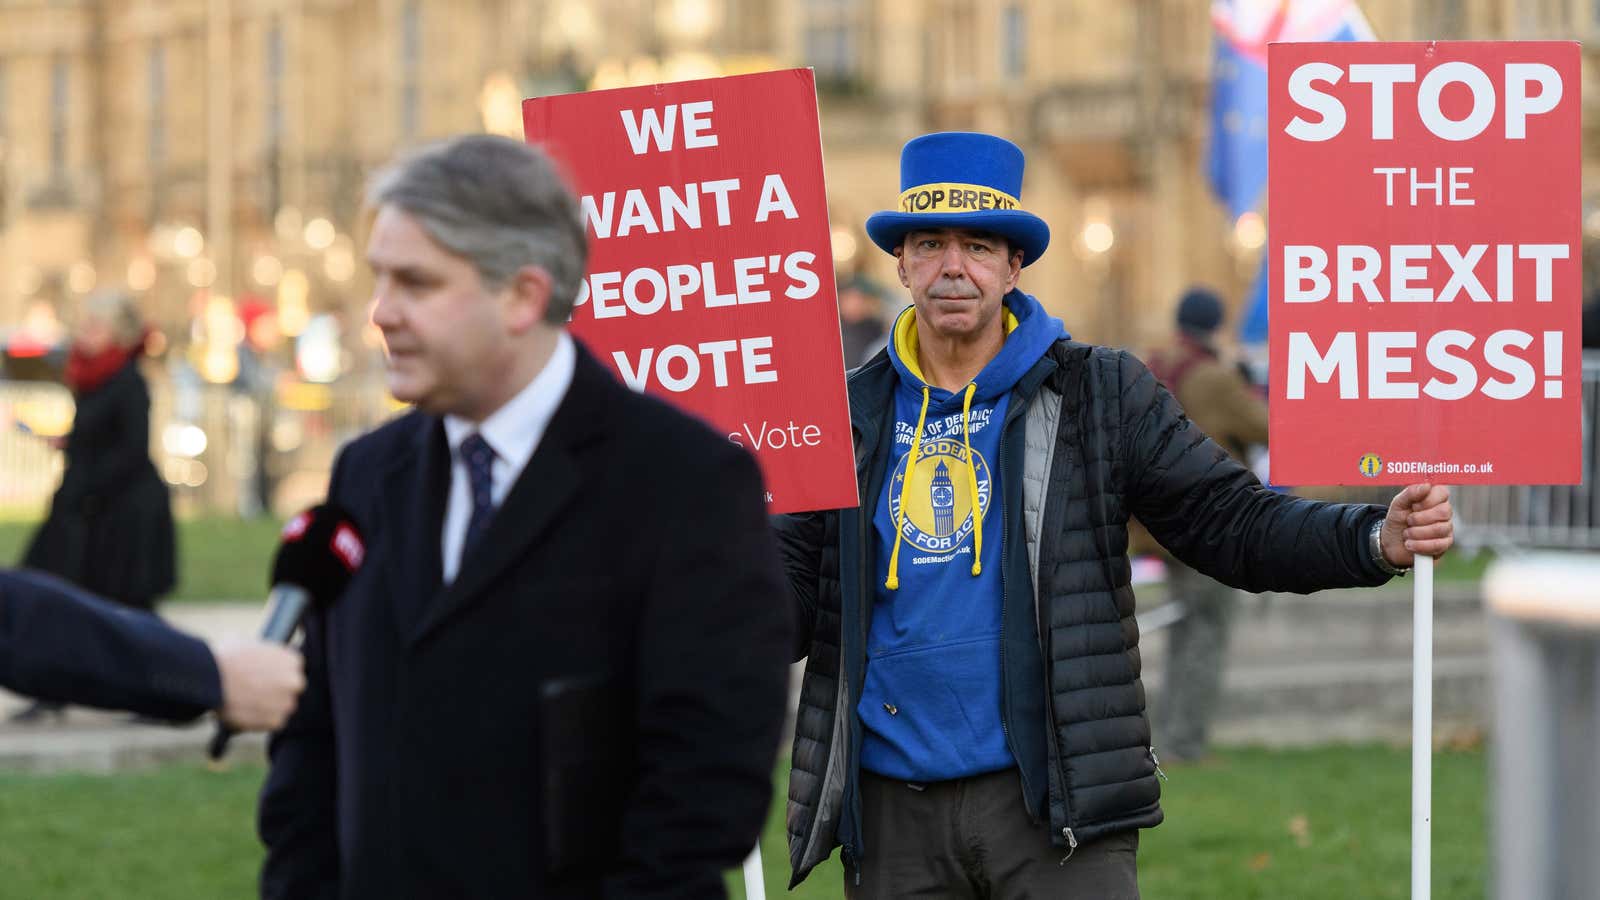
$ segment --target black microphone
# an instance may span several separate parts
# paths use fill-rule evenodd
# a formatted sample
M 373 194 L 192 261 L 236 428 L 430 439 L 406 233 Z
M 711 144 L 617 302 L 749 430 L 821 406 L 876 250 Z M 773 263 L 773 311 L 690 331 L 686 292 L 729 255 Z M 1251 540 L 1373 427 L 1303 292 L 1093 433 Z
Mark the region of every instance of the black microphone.
M 266 615 L 260 636 L 263 640 L 286 644 L 291 640 L 309 607 L 326 608 L 343 593 L 353 575 L 362 563 L 365 550 L 360 530 L 350 515 L 334 504 L 323 504 L 302 512 L 285 524 L 272 568 Z M 209 758 L 216 760 L 223 756 L 235 730 L 220 721 L 208 749 Z

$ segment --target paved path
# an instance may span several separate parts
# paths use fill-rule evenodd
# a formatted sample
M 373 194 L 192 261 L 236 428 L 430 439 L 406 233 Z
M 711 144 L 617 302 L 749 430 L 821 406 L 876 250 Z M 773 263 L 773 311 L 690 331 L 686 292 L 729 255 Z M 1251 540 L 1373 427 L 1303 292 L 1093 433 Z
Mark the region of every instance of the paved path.
M 77 771 L 106 772 L 164 762 L 202 759 L 214 725 L 209 717 L 187 727 L 135 723 L 128 714 L 106 712 L 79 707 L 69 708 L 65 722 L 18 726 L 4 721 L 10 714 L 26 705 L 26 699 L 0 690 L 0 771 Z M 212 604 L 170 604 L 163 608 L 163 617 L 177 627 L 208 640 L 252 635 L 258 628 L 263 606 L 258 602 L 224 602 Z M 230 749 L 229 760 L 262 759 L 265 741 L 259 736 L 238 737 Z
M 1410 581 L 1402 580 L 1386 589 L 1242 598 L 1216 736 L 1221 743 L 1310 744 L 1338 741 L 1407 741 L 1410 727 Z M 108 771 L 160 762 L 202 759 L 212 726 L 209 719 L 183 729 L 134 723 L 125 715 L 72 708 L 64 724 L 16 726 L 2 720 L 25 701 L 0 691 L 0 771 Z M 1487 720 L 1488 668 L 1481 603 L 1471 587 L 1440 585 L 1436 602 L 1435 645 L 1435 734 L 1441 740 L 1481 732 Z M 255 633 L 262 610 L 259 602 L 169 605 L 162 612 L 173 625 L 210 640 Z M 1150 707 L 1160 704 L 1166 638 L 1158 629 L 1142 637 L 1141 648 Z M 230 760 L 262 759 L 264 740 L 256 737 L 236 741 Z M 1141 610 L 1154 607 L 1163 601 L 1160 587 L 1139 587 Z

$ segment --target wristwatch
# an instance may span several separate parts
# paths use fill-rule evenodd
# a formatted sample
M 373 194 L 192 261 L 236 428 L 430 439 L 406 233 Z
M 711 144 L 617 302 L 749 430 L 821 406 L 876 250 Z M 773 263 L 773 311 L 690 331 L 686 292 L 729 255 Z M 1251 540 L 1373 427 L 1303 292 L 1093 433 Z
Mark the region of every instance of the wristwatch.
M 1394 565 L 1387 560 L 1382 551 L 1381 538 L 1381 530 L 1385 520 L 1381 519 L 1374 523 L 1369 533 L 1368 548 L 1374 562 L 1382 571 L 1391 576 L 1403 576 L 1409 571 L 1409 567 L 1399 567 Z

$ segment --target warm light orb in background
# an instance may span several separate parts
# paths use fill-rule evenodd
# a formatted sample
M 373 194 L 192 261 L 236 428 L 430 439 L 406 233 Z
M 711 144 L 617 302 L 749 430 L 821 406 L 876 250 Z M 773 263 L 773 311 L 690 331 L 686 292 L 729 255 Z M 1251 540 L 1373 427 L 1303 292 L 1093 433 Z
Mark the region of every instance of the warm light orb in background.
M 1234 239 L 1240 247 L 1249 250 L 1259 249 L 1265 242 L 1266 236 L 1266 229 L 1262 217 L 1257 213 L 1252 211 L 1242 214 L 1236 221 L 1234 227 Z
M 205 243 L 203 236 L 200 231 L 192 226 L 184 226 L 172 234 L 172 252 L 179 257 L 187 259 L 196 259 L 204 249 Z
M 1109 223 L 1102 221 L 1092 221 L 1085 224 L 1081 236 L 1084 247 L 1092 253 L 1097 254 L 1105 253 L 1113 247 L 1115 240 L 1115 232 Z
M 251 271 L 253 280 L 258 284 L 264 287 L 272 287 L 278 284 L 284 273 L 282 262 L 276 257 L 269 254 L 264 254 L 256 257 L 252 263 Z
M 591 91 L 654 84 L 663 82 L 661 65 L 653 58 L 648 56 L 638 56 L 626 59 L 609 59 L 601 61 L 596 67 L 590 86 Z
M 309 319 L 308 297 L 309 293 L 309 282 L 304 272 L 298 269 L 289 269 L 284 272 L 278 283 L 278 317 L 280 330 L 286 335 L 292 337 L 302 333 Z
M 213 296 L 206 300 L 201 317 L 203 340 L 191 347 L 191 358 L 203 378 L 212 384 L 226 384 L 232 382 L 238 373 L 237 345 L 243 337 L 243 328 L 230 297 Z
M 835 226 L 830 233 L 832 253 L 835 265 L 839 266 L 851 260 L 857 252 L 857 241 L 849 228 L 842 226 Z
M 353 246 L 348 238 L 341 236 L 327 249 L 323 264 L 324 274 L 332 281 L 339 283 L 347 282 L 353 277 L 355 270 L 355 262 Z
M 320 314 L 312 317 L 295 343 L 295 352 L 297 367 L 304 378 L 309 381 L 322 384 L 330 383 L 336 380 L 345 368 L 345 355 L 340 342 L 340 331 L 337 318 L 328 314 Z
M 598 40 L 598 31 L 593 14 L 586 5 L 570 4 L 560 4 L 560 11 L 556 13 L 553 30 L 567 45 L 580 48 L 589 48 Z
M 660 77 L 665 82 L 696 80 L 717 77 L 723 74 L 722 69 L 715 58 L 709 54 L 700 52 L 674 53 L 664 61 Z
M 174 245 L 177 228 L 165 223 L 156 223 L 150 229 L 146 239 L 146 250 L 158 259 L 169 260 L 176 255 Z
M 521 107 L 522 97 L 514 79 L 506 72 L 495 72 L 486 79 L 478 97 L 480 114 L 485 132 L 522 140 L 524 134 Z
M 304 230 L 304 240 L 308 247 L 319 251 L 328 249 L 334 242 L 336 235 L 336 229 L 327 218 L 317 217 L 306 223 Z
M 244 328 L 236 312 L 234 302 L 228 297 L 219 295 L 208 298 L 203 309 L 204 328 L 208 343 L 221 346 L 232 347 L 244 339 Z
M 665 5 L 658 7 L 657 24 L 662 31 L 687 42 L 700 42 L 710 35 L 716 24 L 717 13 L 709 0 L 673 0 Z
M 208 444 L 206 433 L 198 425 L 175 423 L 166 426 L 162 432 L 162 446 L 168 454 L 181 457 L 194 458 L 204 453 Z

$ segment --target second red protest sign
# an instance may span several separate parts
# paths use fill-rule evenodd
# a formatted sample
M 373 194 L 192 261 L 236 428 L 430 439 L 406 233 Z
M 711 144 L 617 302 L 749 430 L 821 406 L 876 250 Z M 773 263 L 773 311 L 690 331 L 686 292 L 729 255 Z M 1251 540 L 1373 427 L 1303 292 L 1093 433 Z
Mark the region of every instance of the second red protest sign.
M 563 165 L 581 196 L 591 256 L 571 328 L 625 383 L 698 413 L 733 442 L 754 451 L 764 471 L 772 513 L 858 505 L 838 321 L 814 82 L 809 69 L 783 71 L 526 100 L 523 112 L 527 140 L 542 145 Z
M 1577 483 L 1580 479 L 1580 69 L 1576 43 L 1429 42 L 1425 43 L 1278 43 L 1269 48 L 1269 147 L 1271 462 L 1273 481 L 1286 484 L 1411 483 Z

